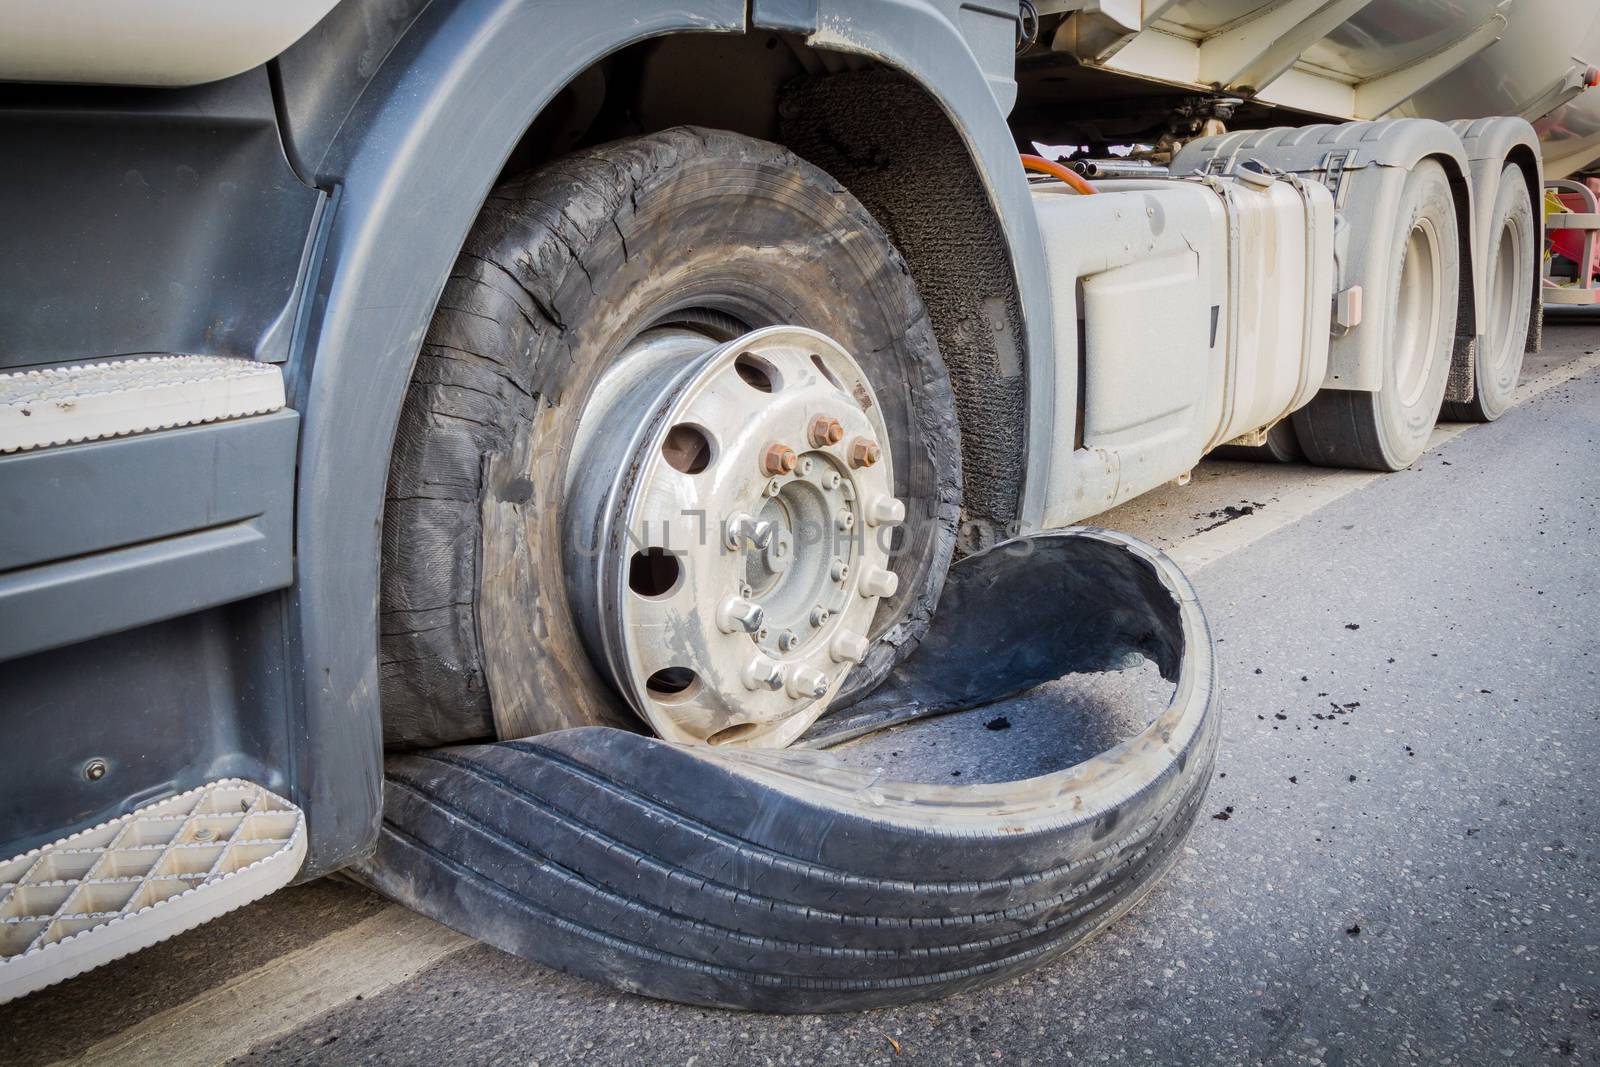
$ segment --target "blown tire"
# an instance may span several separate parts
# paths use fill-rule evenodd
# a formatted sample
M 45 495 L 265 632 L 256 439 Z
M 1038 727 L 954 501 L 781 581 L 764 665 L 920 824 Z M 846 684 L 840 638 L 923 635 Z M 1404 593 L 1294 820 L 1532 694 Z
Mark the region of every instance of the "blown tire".
M 779 146 L 720 131 L 680 128 L 589 149 L 502 184 L 492 192 L 449 279 L 421 352 L 397 431 L 384 524 L 381 595 L 381 683 L 386 747 L 404 750 L 472 739 L 522 737 L 588 723 L 640 728 L 584 649 L 567 595 L 561 531 L 571 480 L 600 474 L 570 469 L 578 423 L 605 372 L 639 336 L 659 327 L 700 331 L 710 346 L 769 325 L 809 326 L 852 351 L 878 397 L 893 459 L 895 496 L 908 508 L 891 560 L 899 584 L 872 621 L 870 649 L 845 686 L 848 694 L 864 693 L 916 644 L 932 615 L 954 544 L 961 480 L 954 398 L 929 320 L 904 261 L 873 217 L 832 178 Z
M 1028 700 L 1040 683 L 1078 672 L 1116 670 L 1147 656 L 1174 687 L 1168 706 L 1141 732 L 1082 764 L 1025 780 L 960 786 L 898 782 L 832 761 L 827 752 L 686 747 L 603 727 L 571 729 L 528 740 L 396 756 L 388 762 L 383 826 L 376 855 L 358 868 L 362 880 L 425 914 L 505 950 L 636 993 L 697 1004 L 776 1012 L 838 1011 L 912 1002 L 987 985 L 1032 968 L 1089 938 L 1135 906 L 1177 860 L 1211 778 L 1219 732 L 1211 639 L 1191 586 L 1168 560 L 1124 535 L 1084 528 L 1005 543 L 952 567 L 944 607 L 920 647 L 861 708 L 881 726 L 948 711 Z

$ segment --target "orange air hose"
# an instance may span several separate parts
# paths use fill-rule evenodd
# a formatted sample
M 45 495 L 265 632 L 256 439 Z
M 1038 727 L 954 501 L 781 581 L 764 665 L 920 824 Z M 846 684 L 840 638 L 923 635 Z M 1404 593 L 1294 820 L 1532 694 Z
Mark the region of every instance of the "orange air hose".
M 1095 194 L 1097 190 L 1085 179 L 1070 168 L 1036 155 L 1022 154 L 1020 157 L 1025 170 L 1050 175 L 1064 182 L 1077 193 L 1087 195 Z

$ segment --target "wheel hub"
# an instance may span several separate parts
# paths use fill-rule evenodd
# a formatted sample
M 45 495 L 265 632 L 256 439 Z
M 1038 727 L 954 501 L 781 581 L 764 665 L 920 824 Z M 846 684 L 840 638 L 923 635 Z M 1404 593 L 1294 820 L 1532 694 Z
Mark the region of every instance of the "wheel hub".
M 568 480 L 569 597 L 591 655 L 626 699 L 662 736 L 672 740 L 764 746 L 786 746 L 817 718 L 869 646 L 868 631 L 879 601 L 898 585 L 888 565 L 890 534 L 906 513 L 893 494 L 893 473 L 881 411 L 865 375 L 847 351 L 823 334 L 799 328 L 772 326 L 717 346 L 692 330 L 652 329 L 627 349 L 597 388 L 580 423 Z

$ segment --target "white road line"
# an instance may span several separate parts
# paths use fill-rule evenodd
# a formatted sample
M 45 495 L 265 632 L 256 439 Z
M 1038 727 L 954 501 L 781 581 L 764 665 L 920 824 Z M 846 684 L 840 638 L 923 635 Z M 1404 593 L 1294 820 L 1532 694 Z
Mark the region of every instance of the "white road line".
M 1186 571 L 1194 572 L 1294 522 L 1386 475 L 1382 473 L 1329 469 L 1308 472 L 1298 485 L 1283 492 L 1269 509 L 1259 510 L 1193 536 L 1167 550 L 1167 555 Z M 1519 386 L 1513 403 L 1520 404 L 1600 366 L 1600 350 L 1565 363 Z M 1429 451 L 1479 424 L 1458 423 L 1437 426 L 1429 440 Z
M 407 979 L 436 962 L 476 942 L 395 904 L 355 924 L 257 967 L 90 1047 L 72 1062 L 82 1064 L 219 1064 L 248 1051 L 252 1046 L 291 1031 L 358 996 L 369 997 Z

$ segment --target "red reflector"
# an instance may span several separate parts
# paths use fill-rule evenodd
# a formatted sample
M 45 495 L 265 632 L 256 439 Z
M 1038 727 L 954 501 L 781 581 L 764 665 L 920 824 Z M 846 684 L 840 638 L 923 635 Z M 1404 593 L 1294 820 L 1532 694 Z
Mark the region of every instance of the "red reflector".
M 1585 82 L 1586 87 L 1594 87 L 1600 84 L 1600 67 L 1590 67 L 1587 72 Z

